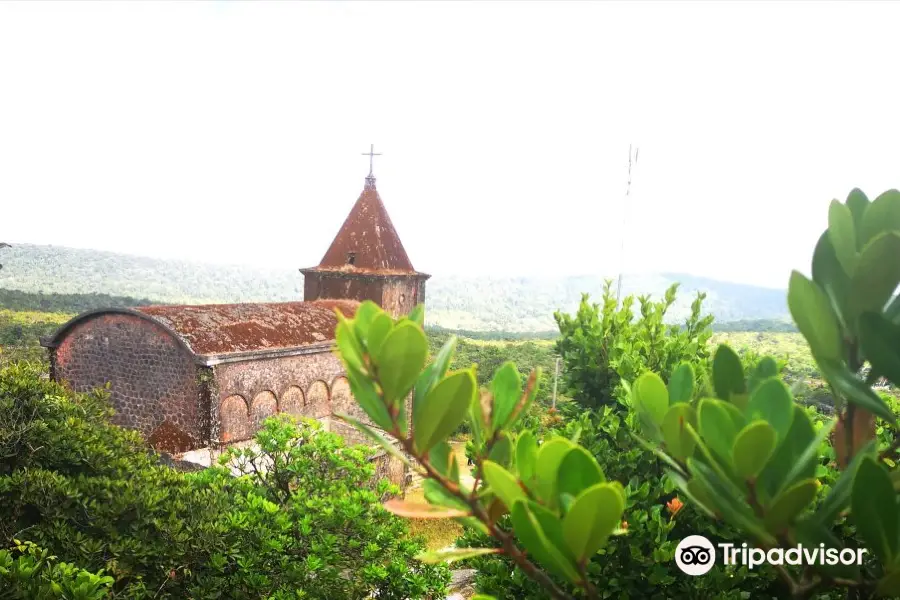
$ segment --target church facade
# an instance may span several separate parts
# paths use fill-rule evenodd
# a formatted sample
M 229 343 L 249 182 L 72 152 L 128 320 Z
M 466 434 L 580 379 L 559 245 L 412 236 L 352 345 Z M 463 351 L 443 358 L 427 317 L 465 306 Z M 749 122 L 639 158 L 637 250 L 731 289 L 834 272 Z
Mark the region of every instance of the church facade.
M 430 276 L 414 270 L 369 173 L 362 192 L 319 265 L 301 270 L 304 276 L 304 300 L 300 302 L 225 304 L 194 306 L 153 305 L 129 309 L 102 309 L 78 315 L 41 343 L 50 351 L 51 377 L 82 393 L 107 386 L 115 412 L 114 423 L 140 431 L 154 449 L 176 455 L 207 448 L 214 452 L 226 446 L 250 440 L 264 419 L 279 412 L 315 418 L 353 444 L 366 441 L 357 431 L 332 416 L 336 413 L 348 413 L 369 422 L 353 399 L 339 358 L 333 353 L 337 310 L 350 318 L 362 300 L 373 300 L 393 316 L 405 314 L 425 299 L 425 282 Z M 399 483 L 403 466 L 385 458 L 386 474 Z

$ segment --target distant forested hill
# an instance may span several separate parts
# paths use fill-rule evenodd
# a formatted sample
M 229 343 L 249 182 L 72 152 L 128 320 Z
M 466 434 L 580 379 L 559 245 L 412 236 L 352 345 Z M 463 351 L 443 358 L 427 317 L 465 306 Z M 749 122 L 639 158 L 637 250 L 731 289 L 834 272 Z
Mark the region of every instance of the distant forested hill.
M 186 261 L 163 260 L 98 251 L 22 244 L 3 250 L 0 289 L 42 293 L 47 309 L 33 306 L 35 295 L 24 305 L 9 291 L 0 294 L 0 307 L 21 310 L 74 310 L 65 300 L 51 296 L 61 294 L 94 295 L 87 298 L 78 298 L 75 312 L 105 304 L 120 306 L 147 303 L 206 303 L 298 300 L 302 298 L 303 276 L 295 269 L 262 269 L 245 266 L 225 266 Z M 453 330 L 524 332 L 548 332 L 556 329 L 552 314 L 556 310 L 575 311 L 584 291 L 599 301 L 604 279 L 600 276 L 542 278 L 534 277 L 443 277 L 438 274 L 427 282 L 428 319 L 430 324 Z M 707 292 L 706 308 L 721 322 L 765 320 L 775 322 L 765 326 L 779 328 L 788 315 L 785 291 L 731 283 L 679 274 L 625 276 L 622 294 L 633 293 L 659 295 L 674 281 L 681 282 L 680 294 L 671 316 L 676 319 L 684 318 L 697 290 Z

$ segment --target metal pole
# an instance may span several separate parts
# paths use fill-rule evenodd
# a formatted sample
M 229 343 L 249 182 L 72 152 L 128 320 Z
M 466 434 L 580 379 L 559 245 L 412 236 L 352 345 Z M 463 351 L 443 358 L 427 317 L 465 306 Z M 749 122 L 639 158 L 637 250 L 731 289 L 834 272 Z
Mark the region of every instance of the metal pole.
M 620 300 L 623 274 L 625 251 L 626 223 L 629 206 L 629 201 L 631 193 L 632 177 L 632 166 L 636 164 L 638 157 L 638 149 L 634 147 L 634 152 L 632 152 L 632 145 L 629 146 L 628 175 L 623 211 L 622 238 L 620 249 L 620 268 L 618 276 L 616 298 L 618 302 Z
M 555 372 L 553 390 L 552 404 L 552 408 L 554 411 L 556 407 L 557 391 L 557 384 L 559 373 L 560 357 L 556 357 Z

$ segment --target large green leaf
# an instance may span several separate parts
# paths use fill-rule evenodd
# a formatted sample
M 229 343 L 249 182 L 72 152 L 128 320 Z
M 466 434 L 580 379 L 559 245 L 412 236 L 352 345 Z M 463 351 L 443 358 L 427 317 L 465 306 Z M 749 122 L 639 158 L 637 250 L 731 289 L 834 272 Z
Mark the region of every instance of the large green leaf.
M 428 342 L 423 332 L 414 323 L 408 321 L 397 324 L 384 340 L 378 352 L 378 375 L 386 401 L 390 404 L 398 403 L 412 388 L 424 367 L 428 351 Z
M 426 396 L 420 408 L 418 418 L 413 423 L 413 438 L 417 451 L 426 452 L 434 445 L 446 439 L 464 421 L 475 394 L 477 385 L 473 371 L 468 369 L 452 373 L 438 383 Z
M 364 351 L 356 335 L 352 322 L 345 318 L 340 312 L 337 311 L 338 323 L 335 330 L 335 339 L 338 352 L 348 371 L 351 370 L 359 372 L 364 371 L 363 361 Z
M 887 378 L 896 385 L 900 385 L 900 326 L 889 321 L 879 314 L 871 312 L 866 312 L 861 315 L 859 322 L 859 331 L 860 343 L 867 359 L 876 373 Z
M 520 479 L 527 484 L 534 476 L 536 468 L 537 454 L 537 441 L 531 431 L 525 430 L 519 434 L 516 446 L 516 466 Z
M 815 248 L 812 263 L 812 271 L 813 281 L 823 290 L 830 301 L 834 313 L 842 327 L 846 327 L 852 331 L 855 324 L 846 322 L 847 306 L 850 288 L 850 281 L 849 277 L 840 264 L 827 230 L 826 230 L 820 238 Z
M 842 349 L 840 332 L 837 320 L 828 298 L 822 290 L 813 282 L 797 271 L 793 271 L 790 279 L 788 295 L 788 303 L 791 314 L 798 328 L 808 342 L 815 357 L 836 360 L 840 358 Z
M 513 362 L 506 362 L 496 372 L 491 383 L 491 390 L 494 400 L 494 405 L 492 419 L 494 430 L 498 430 L 504 426 L 512 413 L 522 394 L 522 386 L 520 373 Z
M 753 371 L 748 379 L 748 390 L 751 397 L 761 383 L 768 379 L 778 375 L 778 367 L 776 361 L 771 357 L 767 356 L 760 359 Z
M 818 365 L 823 376 L 841 396 L 850 402 L 867 410 L 892 424 L 896 424 L 896 417 L 887 405 L 884 400 L 854 374 L 842 363 L 831 361 L 819 360 Z
M 505 428 L 512 429 L 523 415 L 527 414 L 530 407 L 536 398 L 539 386 L 541 371 L 540 367 L 536 367 L 529 375 L 526 381 L 524 390 L 520 398 L 514 406 L 511 414 L 504 424 Z
M 731 400 L 732 396 L 746 393 L 746 384 L 744 371 L 740 359 L 734 351 L 723 343 L 716 350 L 713 361 L 713 382 L 717 397 L 726 401 Z
M 575 568 L 555 546 L 548 539 L 536 518 L 529 509 L 527 503 L 519 500 L 512 509 L 511 514 L 513 529 L 517 539 L 526 550 L 530 554 L 541 564 L 563 578 L 573 583 L 578 581 L 579 576 Z
M 467 511 L 471 509 L 467 504 L 455 496 L 451 494 L 435 479 L 427 478 L 422 483 L 423 495 L 426 501 L 432 504 L 457 509 L 461 511 Z
M 855 273 L 851 276 L 850 293 L 848 300 L 848 321 L 854 322 L 863 312 L 870 311 L 880 313 L 895 292 L 900 281 L 900 230 L 880 234 L 868 242 L 862 249 Z
M 371 356 L 376 362 L 380 361 L 380 350 L 385 340 L 393 329 L 394 323 L 390 316 L 385 313 L 378 313 L 372 320 L 369 325 L 366 337 L 366 346 Z
M 557 476 L 557 494 L 569 494 L 575 498 L 583 491 L 594 485 L 605 481 L 605 477 L 599 465 L 593 455 L 580 446 L 575 446 L 565 455 L 560 463 Z
M 368 336 L 370 325 L 376 316 L 380 314 L 384 314 L 382 309 L 374 302 L 370 300 L 365 300 L 357 308 L 354 314 L 353 323 L 354 327 L 360 336 L 364 339 Z
M 692 455 L 696 444 L 694 439 L 685 428 L 687 424 L 697 428 L 697 420 L 696 411 L 693 406 L 685 403 L 672 404 L 666 414 L 661 428 L 666 449 L 671 455 L 682 462 Z
M 747 418 L 751 420 L 761 419 L 769 423 L 774 429 L 778 442 L 784 439 L 790 428 L 794 413 L 794 404 L 790 392 L 783 382 L 775 378 L 771 378 L 762 382 L 751 396 L 746 411 Z
M 488 456 L 489 459 L 505 467 L 509 467 L 513 456 L 513 447 L 509 432 L 503 432 L 498 435 L 496 440 L 490 449 Z
M 642 447 L 653 454 L 676 472 L 683 473 L 683 467 L 657 445 L 649 442 L 633 432 L 629 432 L 632 438 Z M 698 444 L 699 437 L 689 423 L 685 423 L 684 428 L 694 441 L 694 445 Z
M 510 473 L 500 465 L 489 460 L 483 461 L 483 471 L 485 479 L 493 492 L 508 508 L 512 507 L 516 500 L 527 500 L 527 496 L 520 486 L 518 481 L 514 475 Z
M 371 380 L 363 376 L 353 369 L 348 369 L 346 373 L 353 397 L 360 406 L 373 422 L 379 427 L 389 432 L 392 428 L 392 421 L 388 410 Z
M 878 196 L 867 208 L 862 220 L 861 247 L 863 247 L 873 239 L 883 232 L 900 230 L 900 191 L 894 190 L 889 190 Z
M 897 553 L 898 535 L 898 517 L 897 496 L 887 471 L 870 455 L 861 460 L 854 482 L 851 499 L 852 518 L 858 531 L 869 546 L 886 565 L 892 562 Z
M 454 461 L 455 463 L 455 455 L 449 443 L 445 441 L 435 445 L 429 450 L 428 457 L 431 464 L 441 475 L 446 476 L 450 475 Z
M 747 480 L 755 480 L 775 450 L 777 437 L 775 429 L 765 421 L 754 421 L 739 432 L 734 444 L 732 458 L 737 474 Z
M 699 404 L 698 413 L 698 420 L 699 432 L 706 444 L 722 458 L 727 460 L 731 457 L 733 445 L 739 429 L 722 402 L 711 398 L 702 398 Z
M 762 502 L 766 503 L 777 495 L 785 485 L 786 478 L 797 460 L 816 439 L 816 431 L 809 416 L 801 406 L 795 405 L 793 409 L 794 415 L 791 422 L 791 426 L 784 440 L 778 446 L 772 458 L 768 462 L 757 480 L 757 490 L 762 496 Z M 799 474 L 801 479 L 814 477 L 816 464 L 802 464 L 802 470 Z
M 815 497 L 818 487 L 818 481 L 814 479 L 806 479 L 795 484 L 781 492 L 775 499 L 766 511 L 764 521 L 767 528 L 770 532 L 776 535 L 783 533 L 793 520 L 806 508 L 811 504 Z
M 563 523 L 559 516 L 536 502 L 529 500 L 527 504 L 530 512 L 536 519 L 546 537 L 561 558 L 565 560 L 567 564 L 575 565 L 575 556 L 570 550 L 566 541 L 563 529 Z
M 408 316 L 408 319 L 416 324 L 419 328 L 424 328 L 425 312 L 425 307 L 424 303 L 420 303 L 415 306 Z
M 834 199 L 829 207 L 828 220 L 829 225 L 828 232 L 837 257 L 845 272 L 852 275 L 856 267 L 857 257 L 857 247 L 856 232 L 852 212 L 848 206 Z
M 632 388 L 637 407 L 648 415 L 656 426 L 660 426 L 662 422 L 669 405 L 668 391 L 664 382 L 656 373 L 648 372 L 640 376 L 635 382 Z
M 691 471 L 709 492 L 709 500 L 714 503 L 718 513 L 728 522 L 754 537 L 763 544 L 775 544 L 775 539 L 766 530 L 763 524 L 753 513 L 749 506 L 745 501 L 743 492 L 737 489 L 728 481 L 719 476 L 712 468 L 692 458 L 687 461 Z
M 543 503 L 552 508 L 556 507 L 557 498 L 556 491 L 559 466 L 565 456 L 574 445 L 569 440 L 562 438 L 554 438 L 541 445 L 538 451 L 535 470 L 536 480 L 536 490 Z
M 694 372 L 690 364 L 686 362 L 681 362 L 673 372 L 669 380 L 668 384 L 669 404 L 688 403 L 692 399 L 694 388 Z
M 846 204 L 852 214 L 857 242 L 857 250 L 862 247 L 863 243 L 862 237 L 863 233 L 863 226 L 864 216 L 870 202 L 864 192 L 858 188 L 854 188 L 847 196 Z
M 822 446 L 829 437 L 837 422 L 836 420 L 831 420 L 822 425 L 818 430 L 813 438 L 799 454 L 795 456 L 786 474 L 782 483 L 781 490 L 802 480 L 814 478 L 816 467 L 820 461 L 820 451 Z
M 457 336 L 451 336 L 444 344 L 438 352 L 434 359 L 422 372 L 417 381 L 415 386 L 413 406 L 413 422 L 419 420 L 421 407 L 426 396 L 437 383 L 439 381 L 444 378 L 448 370 L 454 354 L 457 342 Z
M 563 522 L 564 535 L 569 548 L 579 561 L 589 559 L 598 551 L 621 521 L 625 506 L 625 498 L 617 487 L 609 483 L 600 483 L 585 490 L 577 496 Z

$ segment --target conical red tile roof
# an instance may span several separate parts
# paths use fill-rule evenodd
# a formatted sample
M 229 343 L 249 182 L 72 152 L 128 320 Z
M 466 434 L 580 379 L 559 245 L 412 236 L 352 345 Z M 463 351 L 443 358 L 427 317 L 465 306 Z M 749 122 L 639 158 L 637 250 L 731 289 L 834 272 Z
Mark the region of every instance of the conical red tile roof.
M 323 270 L 333 270 L 391 274 L 412 274 L 416 273 L 395 229 L 375 186 L 374 178 L 368 177 L 362 193 L 356 202 L 317 268 Z

